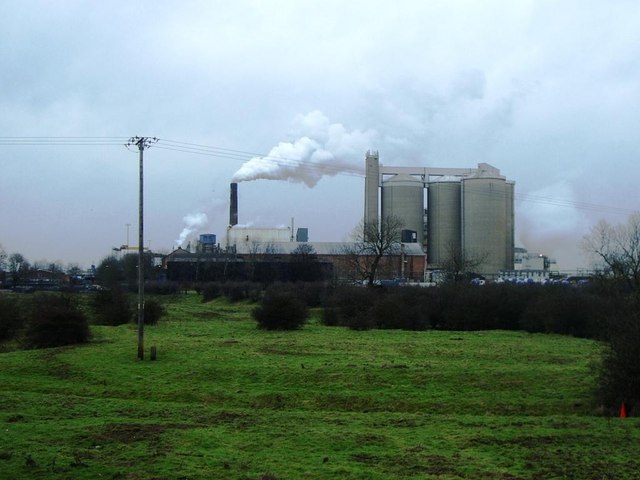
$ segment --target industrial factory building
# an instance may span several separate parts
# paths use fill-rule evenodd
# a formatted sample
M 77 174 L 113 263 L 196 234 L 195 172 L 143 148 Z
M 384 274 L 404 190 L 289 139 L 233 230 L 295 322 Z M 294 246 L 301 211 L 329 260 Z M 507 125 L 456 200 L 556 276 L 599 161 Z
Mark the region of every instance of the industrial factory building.
M 367 261 L 366 255 L 360 255 L 350 242 L 300 242 L 293 240 L 282 241 L 278 239 L 290 229 L 248 229 L 237 227 L 231 229 L 238 240 L 230 246 L 216 245 L 212 247 L 201 240 L 195 243 L 194 251 L 179 248 L 166 256 L 164 262 L 168 280 L 176 281 L 212 281 L 239 280 L 265 282 L 282 281 L 312 281 L 325 280 L 351 283 L 363 281 L 362 272 L 356 267 Z M 397 251 L 382 258 L 378 270 L 378 280 L 383 281 L 391 280 L 413 282 L 422 282 L 425 276 L 426 258 L 420 246 L 415 244 L 401 244 Z M 358 261 L 354 256 L 360 256 Z
M 362 265 L 367 263 L 369 254 L 363 252 L 355 242 L 309 242 L 308 228 L 299 228 L 294 232 L 293 221 L 291 227 L 269 228 L 248 227 L 238 224 L 238 184 L 232 183 L 230 187 L 230 201 L 229 224 L 223 243 L 216 243 L 217 236 L 203 233 L 192 248 L 175 250 L 165 257 L 163 265 L 167 272 L 167 279 L 178 281 L 250 280 L 263 282 L 301 280 L 305 281 L 326 280 L 345 282 L 361 282 L 363 278 Z M 377 278 L 381 281 L 395 281 L 424 282 L 427 258 L 420 244 L 414 243 L 398 243 L 397 248 L 380 258 Z
M 392 215 L 402 220 L 404 226 L 403 239 L 412 238 L 426 250 L 429 269 L 438 269 L 450 260 L 452 255 L 459 255 L 475 264 L 476 273 L 495 279 L 499 271 L 513 269 L 514 261 L 514 182 L 506 179 L 498 169 L 486 163 L 481 163 L 475 168 L 396 167 L 384 166 L 379 162 L 378 152 L 367 152 L 365 163 L 365 186 L 364 223 L 377 223 L 381 217 Z
M 377 278 L 381 280 L 391 278 L 419 282 L 425 282 L 427 267 L 435 273 L 455 263 L 473 268 L 473 273 L 496 280 L 502 271 L 514 270 L 514 182 L 506 179 L 498 169 L 486 163 L 479 163 L 476 168 L 406 167 L 381 165 L 377 152 L 367 152 L 365 162 L 364 225 L 379 225 L 381 218 L 396 216 L 404 226 L 397 240 L 398 248 L 385 254 Z M 314 266 L 322 277 L 340 281 L 357 279 L 358 272 L 353 270 L 354 262 L 349 260 L 358 244 L 351 242 L 309 242 L 307 229 L 290 227 L 278 228 L 257 228 L 238 225 L 238 183 L 231 183 L 229 225 L 223 242 L 217 244 L 215 234 L 203 235 L 195 249 L 175 251 L 164 261 L 171 279 L 214 280 L 221 275 L 247 279 L 256 278 L 255 272 L 264 271 L 264 275 L 281 280 L 299 276 L 300 252 L 311 252 Z

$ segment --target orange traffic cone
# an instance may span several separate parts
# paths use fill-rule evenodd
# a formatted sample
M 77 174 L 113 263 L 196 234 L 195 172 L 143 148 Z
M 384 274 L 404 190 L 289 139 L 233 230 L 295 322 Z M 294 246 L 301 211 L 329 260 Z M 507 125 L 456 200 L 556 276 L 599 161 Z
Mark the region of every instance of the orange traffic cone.
M 627 416 L 625 404 L 626 403 L 622 402 L 620 410 L 620 418 L 626 418 Z

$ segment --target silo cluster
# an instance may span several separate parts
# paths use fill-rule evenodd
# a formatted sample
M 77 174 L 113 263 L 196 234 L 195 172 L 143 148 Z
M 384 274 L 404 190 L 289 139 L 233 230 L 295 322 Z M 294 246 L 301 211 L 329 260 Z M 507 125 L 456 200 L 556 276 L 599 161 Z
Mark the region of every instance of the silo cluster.
M 478 164 L 477 168 L 391 167 L 380 165 L 377 152 L 368 152 L 366 162 L 365 197 L 365 223 L 377 222 L 380 216 L 394 215 L 402 220 L 403 228 L 417 233 L 413 238 L 425 248 L 430 268 L 440 268 L 455 255 L 477 264 L 477 272 L 488 276 L 497 275 L 499 271 L 513 268 L 514 242 L 514 182 L 507 180 L 497 168 L 485 163 Z

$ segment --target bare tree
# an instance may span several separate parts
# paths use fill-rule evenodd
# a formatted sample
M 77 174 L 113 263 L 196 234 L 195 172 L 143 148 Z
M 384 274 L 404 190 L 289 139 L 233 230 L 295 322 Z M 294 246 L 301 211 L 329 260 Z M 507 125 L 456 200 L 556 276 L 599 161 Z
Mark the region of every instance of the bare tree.
M 307 243 L 301 243 L 291 252 L 290 259 L 290 275 L 292 280 L 297 281 L 320 281 L 323 277 L 323 270 L 318 258 L 317 252 L 313 246 Z
M 13 253 L 8 257 L 8 261 L 9 271 L 11 272 L 14 283 L 19 282 L 24 275 L 31 267 L 29 263 L 23 255 L 19 253 Z
M 76 276 L 82 274 L 82 268 L 76 263 L 68 263 L 66 269 L 65 267 L 65 271 L 68 275 L 72 276 Z
M 301 243 L 291 252 L 292 260 L 294 261 L 301 262 L 305 263 L 311 261 L 317 261 L 317 253 L 314 247 L 307 243 Z
M 378 223 L 366 223 L 362 220 L 352 234 L 353 244 L 345 248 L 344 254 L 353 270 L 370 286 L 375 284 L 382 259 L 386 256 L 400 254 L 400 236 L 404 221 L 393 215 L 382 217 Z
M 63 272 L 64 270 L 62 265 L 60 261 L 52 262 L 46 259 L 42 259 L 33 262 L 32 268 L 36 270 L 42 270 L 49 271 L 55 273 Z
M 605 275 L 614 279 L 621 281 L 632 291 L 640 292 L 640 212 L 636 212 L 629 216 L 626 224 L 611 225 L 604 220 L 599 221 L 591 230 L 590 234 L 583 236 L 582 249 L 594 259 Z
M 4 271 L 6 262 L 8 255 L 0 243 L 0 272 Z
M 441 262 L 441 269 L 444 275 L 445 281 L 449 282 L 458 283 L 468 277 L 468 275 L 474 273 L 486 260 L 489 254 L 471 254 L 462 250 L 458 247 L 451 244 L 446 247 L 446 256 L 443 262 Z
M 249 256 L 252 261 L 257 261 L 262 260 L 265 255 L 274 255 L 280 253 L 282 253 L 282 249 L 275 243 L 271 241 L 263 242 L 253 240 L 249 246 Z
M 264 253 L 267 255 L 274 255 L 281 254 L 282 252 L 282 248 L 278 245 L 272 241 L 270 241 L 265 243 L 264 249 Z

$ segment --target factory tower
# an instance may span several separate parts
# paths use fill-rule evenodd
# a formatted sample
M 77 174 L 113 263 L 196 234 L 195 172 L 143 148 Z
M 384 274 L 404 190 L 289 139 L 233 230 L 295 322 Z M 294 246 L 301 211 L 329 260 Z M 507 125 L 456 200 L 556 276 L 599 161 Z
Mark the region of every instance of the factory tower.
M 424 248 L 427 253 L 429 268 L 437 269 L 456 253 L 478 262 L 477 272 L 490 278 L 497 276 L 499 271 L 513 269 L 514 243 L 514 182 L 506 179 L 498 169 L 486 163 L 479 163 L 476 168 L 396 167 L 381 165 L 378 152 L 367 152 L 365 160 L 365 199 L 364 223 L 377 223 L 381 216 L 393 215 L 402 219 L 404 227 L 403 239 L 412 238 Z

